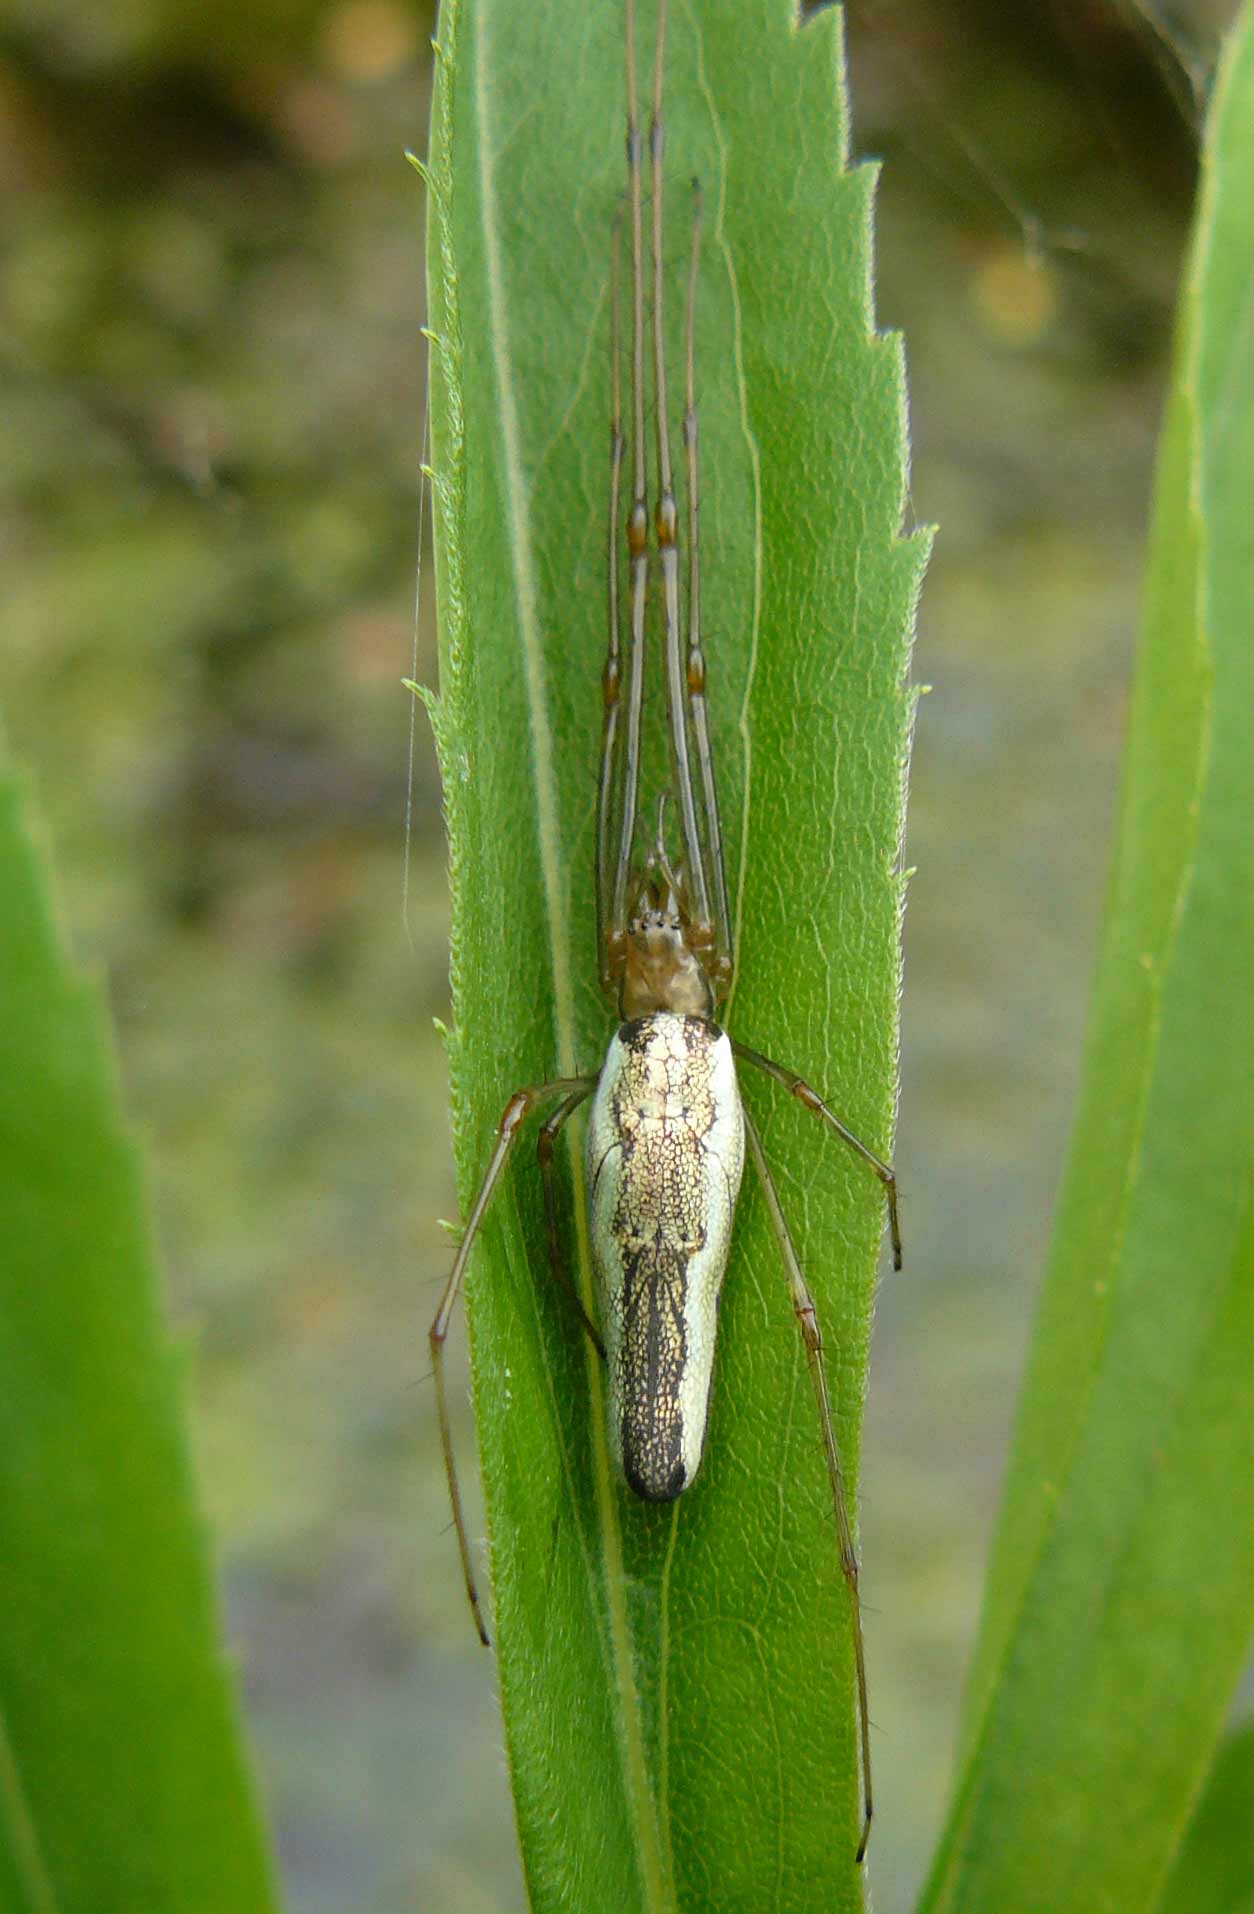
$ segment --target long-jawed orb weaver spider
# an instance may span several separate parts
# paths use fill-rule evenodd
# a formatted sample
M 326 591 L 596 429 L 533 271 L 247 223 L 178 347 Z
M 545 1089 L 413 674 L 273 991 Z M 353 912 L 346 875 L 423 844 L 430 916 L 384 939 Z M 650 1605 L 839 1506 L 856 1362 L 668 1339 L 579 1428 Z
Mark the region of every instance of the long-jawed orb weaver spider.
M 820 1421 L 842 1568 L 849 1596 L 858 1702 L 864 1819 L 856 1859 L 865 1855 L 873 1811 L 867 1691 L 857 1561 L 831 1407 L 819 1321 L 757 1129 L 740 1096 L 736 1064 L 751 1064 L 777 1081 L 857 1153 L 883 1184 L 895 1268 L 902 1261 L 894 1171 L 856 1136 L 800 1076 L 730 1037 L 716 1020 L 734 976 L 734 944 L 707 707 L 701 624 L 698 433 L 694 326 L 701 233 L 701 194 L 695 189 L 685 329 L 686 603 L 682 602 L 680 518 L 672 462 L 664 333 L 663 106 L 666 0 L 659 5 L 648 160 L 652 201 L 646 248 L 645 157 L 638 110 L 634 0 L 626 0 L 627 193 L 614 234 L 611 305 L 612 410 L 608 553 L 608 627 L 595 872 L 600 981 L 620 1016 L 599 1075 L 561 1077 L 519 1090 L 508 1101 L 430 1332 L 439 1424 L 464 1580 L 480 1638 L 489 1641 L 471 1558 L 453 1451 L 442 1351 L 474 1243 L 525 1119 L 541 1105 L 555 1103 L 537 1138 L 551 1259 L 608 1371 L 609 1443 L 627 1484 L 646 1501 L 671 1502 L 691 1484 L 701 1461 L 712 1378 L 718 1307 L 746 1147 L 758 1172 L 802 1336 Z M 600 1323 L 591 1321 L 567 1276 L 560 1232 L 554 1149 L 570 1114 L 591 1097 L 585 1160 Z M 639 853 L 647 635 L 651 577 L 660 577 L 669 782 L 659 794 L 648 849 Z M 619 280 L 624 218 L 630 256 L 630 414 L 624 418 Z M 655 492 L 650 500 L 645 409 L 654 408 Z M 631 498 L 621 522 L 624 467 L 630 456 Z M 621 587 L 624 530 L 627 567 L 626 632 Z M 668 843 L 668 809 L 676 817 L 677 857 Z

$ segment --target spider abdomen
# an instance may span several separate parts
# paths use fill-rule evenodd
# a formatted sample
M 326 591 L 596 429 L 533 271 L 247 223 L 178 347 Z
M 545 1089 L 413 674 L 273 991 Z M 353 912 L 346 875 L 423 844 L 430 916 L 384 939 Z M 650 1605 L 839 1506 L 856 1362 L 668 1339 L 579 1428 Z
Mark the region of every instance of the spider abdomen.
M 744 1122 L 731 1044 L 719 1026 L 704 1016 L 657 1012 L 622 1024 L 611 1041 L 588 1123 L 587 1159 L 590 1217 L 608 1372 L 610 1440 L 628 1484 L 646 1500 L 671 1500 L 690 1484 L 701 1459 L 714 1357 L 718 1298 L 725 1270 L 744 1157 Z

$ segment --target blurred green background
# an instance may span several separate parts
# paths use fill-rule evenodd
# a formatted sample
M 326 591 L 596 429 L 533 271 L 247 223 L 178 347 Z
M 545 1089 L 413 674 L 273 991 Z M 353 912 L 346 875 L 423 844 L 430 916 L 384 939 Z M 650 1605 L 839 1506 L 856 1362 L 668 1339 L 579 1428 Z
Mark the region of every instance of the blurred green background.
M 493 1681 L 464 1611 L 434 1430 L 425 1336 L 448 1250 L 437 1219 L 454 1211 L 436 1016 L 446 1013 L 444 854 L 430 741 L 420 717 L 409 771 L 423 385 L 420 189 L 401 152 L 424 142 L 430 14 L 394 1 L 6 0 L 1 4 L 0 533 L 5 571 L 0 688 L 13 745 L 37 773 L 78 948 L 108 973 L 131 1108 L 146 1130 L 175 1320 L 195 1346 L 198 1449 L 252 1735 L 293 1909 L 302 1914 L 521 1908 Z M 914 513 L 942 526 L 922 609 L 916 676 L 935 689 L 921 707 L 910 815 L 901 1172 L 909 1267 L 881 1290 L 861 1512 L 879 1810 L 872 1872 L 881 1907 L 906 1907 L 938 1824 L 964 1667 L 1073 1088 L 1109 841 L 1155 434 L 1196 154 L 1193 120 L 1228 0 L 1174 8 L 1167 45 L 1142 10 L 1103 0 L 890 0 L 849 10 L 857 151 L 881 155 L 879 317 L 906 330 L 915 443 Z M 417 676 L 436 675 L 428 568 L 417 632 Z

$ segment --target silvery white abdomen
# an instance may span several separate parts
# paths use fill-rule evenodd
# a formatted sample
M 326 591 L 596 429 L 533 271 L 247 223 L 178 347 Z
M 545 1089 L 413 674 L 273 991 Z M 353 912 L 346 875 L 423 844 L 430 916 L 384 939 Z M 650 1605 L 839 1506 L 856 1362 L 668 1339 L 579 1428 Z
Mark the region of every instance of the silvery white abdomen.
M 629 1485 L 647 1500 L 672 1500 L 691 1482 L 701 1459 L 715 1346 L 718 1296 L 726 1266 L 744 1155 L 744 1121 L 730 1040 L 715 1023 L 703 1017 L 659 1012 L 623 1024 L 612 1038 L 592 1108 L 586 1146 L 591 1231 L 600 1295 L 601 1326 L 608 1362 L 610 1440 Z

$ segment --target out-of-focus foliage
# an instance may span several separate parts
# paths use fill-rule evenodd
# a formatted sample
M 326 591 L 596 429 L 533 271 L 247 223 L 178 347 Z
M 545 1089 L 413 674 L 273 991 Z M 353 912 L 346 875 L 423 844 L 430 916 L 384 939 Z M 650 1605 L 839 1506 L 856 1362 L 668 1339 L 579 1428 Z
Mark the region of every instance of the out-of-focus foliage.
M 296 1904 L 392 1910 L 433 1879 L 432 1841 L 406 1842 L 418 1794 L 452 1846 L 475 1819 L 463 1770 L 434 1745 L 439 1721 L 466 1717 L 491 1775 L 491 1698 L 462 1705 L 434 1631 L 460 1640 L 461 1614 L 421 1565 L 428 1548 L 443 1561 L 441 1484 L 413 1479 L 426 1436 L 422 1324 L 443 1241 L 436 1219 L 452 1210 L 442 1062 L 429 1019 L 447 1002 L 443 854 L 431 753 L 419 733 L 407 940 L 401 902 L 414 593 L 423 402 L 422 199 L 402 152 L 423 139 L 428 79 L 427 22 L 404 6 L 165 10 L 161 7 L 8 7 L 0 18 L 0 177 L 7 215 L 0 279 L 0 537 L 5 555 L 0 692 L 13 748 L 35 771 L 80 951 L 105 963 L 130 1107 L 147 1130 L 177 1326 L 192 1342 L 199 1459 L 226 1558 L 229 1610 L 275 1822 Z M 500 1784 L 496 1824 L 486 1844 L 506 1881 L 517 1864 Z M 432 675 L 426 609 L 418 670 Z
M 1033 1905 L 1044 1879 L 1054 1905 L 1126 1913 L 1156 1906 L 1201 1790 L 1250 1648 L 1254 1611 L 1254 1237 L 1249 1207 L 1254 1174 L 1254 1024 L 1247 959 L 1254 940 L 1254 753 L 1251 749 L 1254 466 L 1254 14 L 1247 10 L 1226 45 L 1208 117 L 1197 211 L 1182 292 L 1172 387 L 1159 458 L 1143 627 L 1122 788 L 1118 835 L 1078 1111 L 987 1588 L 978 1650 L 964 1714 L 961 1769 L 926 1908 L 972 1914 Z
M 1254 1796 L 1254 1730 L 1248 1726 L 1231 1735 L 1220 1751 L 1169 1880 L 1158 1914 L 1249 1914 L 1254 1907 L 1254 1845 L 1250 1832 L 1250 1806 Z
M 0 1546 L 5 1592 L 0 1627 L 0 1899 L 10 1914 L 49 1914 L 50 1909 L 121 1914 L 146 1905 L 184 1914 L 262 1914 L 273 1905 L 269 1864 L 219 1636 L 212 1566 L 189 1467 L 182 1368 L 161 1314 L 140 1160 L 119 1112 L 113 1055 L 101 992 L 67 966 L 44 870 L 10 766 L 0 761 L 0 1205 L 5 1224 L 0 1276 Z

